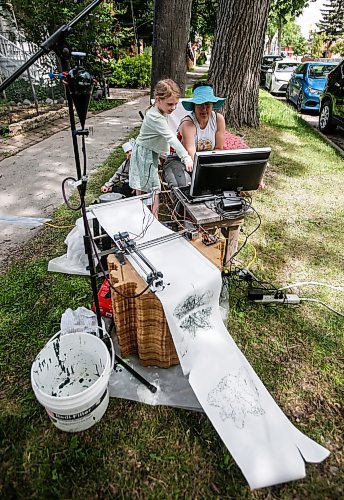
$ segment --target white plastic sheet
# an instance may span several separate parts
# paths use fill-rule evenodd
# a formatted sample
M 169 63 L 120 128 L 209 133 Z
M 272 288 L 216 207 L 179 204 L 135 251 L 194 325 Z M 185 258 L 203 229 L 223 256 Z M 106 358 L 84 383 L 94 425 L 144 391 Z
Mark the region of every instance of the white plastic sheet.
M 97 317 L 95 313 L 89 309 L 82 307 L 78 307 L 75 311 L 70 308 L 66 309 L 64 313 L 62 314 L 60 324 L 60 336 L 67 334 L 74 333 L 81 333 L 81 332 L 93 334 L 98 331 Z
M 133 355 L 125 361 L 148 381 L 156 387 L 157 391 L 153 393 L 141 382 L 136 379 L 133 375 L 119 364 L 116 365 L 115 372 L 112 373 L 109 383 L 109 391 L 110 397 L 122 398 L 152 405 L 164 405 L 192 410 L 199 411 L 203 410 L 195 395 L 186 377 L 184 376 L 180 365 L 173 366 L 167 369 L 154 367 L 145 367 L 141 366 L 137 357 Z
M 67 245 L 67 253 L 63 255 L 50 260 L 48 264 L 48 271 L 80 275 L 90 275 L 90 271 L 85 268 L 89 265 L 87 254 L 85 253 L 84 238 L 85 233 L 83 219 L 77 219 L 75 227 L 70 231 L 65 240 L 65 244 Z M 89 214 L 88 218 L 90 218 Z
M 219 305 L 221 278 L 219 270 L 185 240 L 180 238 L 144 249 L 144 254 L 164 276 L 165 289 L 156 293 L 162 303 L 184 374 L 189 377 L 189 382 L 204 410 L 245 476 L 251 488 L 255 489 L 305 477 L 305 462 L 322 462 L 330 453 L 296 429 L 279 408 L 229 334 L 222 320 Z M 93 208 L 93 212 L 101 225 L 110 236 L 121 231 L 127 231 L 137 243 L 147 242 L 172 232 L 157 221 L 138 198 L 126 200 Z M 143 276 L 142 270 L 133 263 L 137 271 Z

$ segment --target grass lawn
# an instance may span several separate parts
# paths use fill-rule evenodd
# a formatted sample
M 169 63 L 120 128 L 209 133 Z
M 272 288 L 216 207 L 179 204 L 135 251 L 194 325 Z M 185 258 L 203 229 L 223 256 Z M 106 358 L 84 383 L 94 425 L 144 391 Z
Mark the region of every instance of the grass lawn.
M 1 403 L 0 416 L 0 494 L 3 499 L 18 498 L 66 499 L 141 498 L 333 499 L 343 498 L 343 460 L 342 449 L 343 421 L 341 411 L 343 380 L 343 318 L 318 303 L 306 301 L 299 306 L 264 306 L 247 301 L 245 283 L 231 282 L 229 289 L 229 329 L 236 342 L 286 415 L 303 432 L 330 450 L 331 456 L 322 464 L 307 464 L 307 478 L 299 481 L 251 492 L 238 468 L 205 415 L 167 407 L 154 407 L 124 400 L 111 399 L 106 414 L 96 426 L 80 434 L 68 434 L 57 430 L 35 398 L 30 385 L 30 368 L 35 356 L 46 342 L 58 329 L 62 313 L 69 307 L 90 306 L 92 296 L 87 278 L 46 272 L 49 259 L 65 252 L 64 239 L 77 215 L 62 207 L 55 213 L 53 224 L 61 228 L 46 227 L 23 250 L 20 260 L 1 275 L 0 320 Z M 261 126 L 258 130 L 237 130 L 251 146 L 272 146 L 272 155 L 266 178 L 266 188 L 254 194 L 253 203 L 263 222 L 238 256 L 238 265 L 246 266 L 262 280 L 279 286 L 302 281 L 314 281 L 343 286 L 343 190 L 343 159 L 291 109 L 262 91 L 260 100 Z M 344 293 L 326 286 L 303 286 L 292 291 L 303 297 L 319 299 L 337 311 L 344 312 Z M 91 176 L 87 196 L 90 203 L 99 193 L 99 188 L 124 158 L 119 147 L 103 166 Z M 256 225 L 256 218 L 248 217 L 243 230 L 248 234 Z

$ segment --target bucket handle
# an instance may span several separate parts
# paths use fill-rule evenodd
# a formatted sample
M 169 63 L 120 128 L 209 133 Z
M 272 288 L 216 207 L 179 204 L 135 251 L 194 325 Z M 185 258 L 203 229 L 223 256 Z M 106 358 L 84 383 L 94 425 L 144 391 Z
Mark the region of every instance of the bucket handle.
M 111 361 L 109 375 L 110 375 L 114 368 L 115 358 L 116 355 L 115 352 L 113 341 L 111 337 L 107 332 L 102 339 L 104 341 L 105 339 L 109 341 L 110 342 L 111 350 Z
M 43 349 L 47 346 L 52 342 L 55 340 L 60 337 L 61 332 L 60 330 L 55 334 L 48 340 L 43 348 Z
M 96 328 L 98 334 L 98 338 L 104 341 L 107 340 L 110 342 L 111 350 L 111 366 L 110 375 L 113 370 L 116 356 L 116 355 L 113 342 L 110 334 L 106 331 L 105 327 L 96 326 L 95 328 Z

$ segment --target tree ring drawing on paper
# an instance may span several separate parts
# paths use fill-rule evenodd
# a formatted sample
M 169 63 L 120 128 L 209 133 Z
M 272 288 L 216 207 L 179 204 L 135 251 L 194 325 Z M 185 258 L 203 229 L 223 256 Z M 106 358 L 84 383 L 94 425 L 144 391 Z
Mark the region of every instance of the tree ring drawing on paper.
M 174 315 L 179 321 L 179 325 L 185 335 L 184 334 L 180 348 L 182 357 L 187 353 L 189 340 L 195 340 L 196 334 L 199 330 L 208 330 L 212 328 L 212 325 L 210 320 L 212 313 L 212 306 L 209 304 L 214 292 L 208 291 L 202 294 L 194 293 L 178 304 L 174 310 Z
M 242 366 L 235 374 L 229 374 L 222 378 L 215 388 L 208 393 L 207 400 L 209 404 L 220 408 L 219 415 L 222 420 L 232 419 L 236 427 L 241 429 L 244 428 L 247 415 L 259 416 L 265 414 L 265 412 L 260 403 L 258 390 L 251 378 L 246 368 Z

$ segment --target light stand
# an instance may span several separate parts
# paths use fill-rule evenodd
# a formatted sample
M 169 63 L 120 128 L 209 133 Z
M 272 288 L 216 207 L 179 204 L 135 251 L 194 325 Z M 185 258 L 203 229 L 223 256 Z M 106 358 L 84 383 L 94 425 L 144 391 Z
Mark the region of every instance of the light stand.
M 91 75 L 83 66 L 84 53 L 76 52 L 71 54 L 65 40 L 70 33 L 73 26 L 91 12 L 103 0 L 95 0 L 81 12 L 69 23 L 61 27 L 43 43 L 38 51 L 16 71 L 0 85 L 0 93 L 4 90 L 45 53 L 53 50 L 61 60 L 63 74 L 66 76 L 66 95 L 69 112 L 70 124 L 75 161 L 77 175 L 77 179 L 72 179 L 79 192 L 80 203 L 77 208 L 71 207 L 64 196 L 67 206 L 75 210 L 81 210 L 84 226 L 85 234 L 84 238 L 85 250 L 88 257 L 91 285 L 100 338 L 106 342 L 103 332 L 96 279 L 97 275 L 93 257 L 92 238 L 87 217 L 85 202 L 85 196 L 87 183 L 85 138 L 90 132 L 84 128 L 89 103 L 93 87 L 93 80 Z M 156 387 L 150 383 L 126 363 L 115 353 L 115 360 L 147 387 L 153 393 L 157 391 Z M 84 160 L 82 172 L 78 144 L 78 135 L 82 140 L 82 148 Z M 81 129 L 76 129 L 73 103 L 80 121 Z M 77 59 L 76 67 L 70 69 L 70 54 Z

